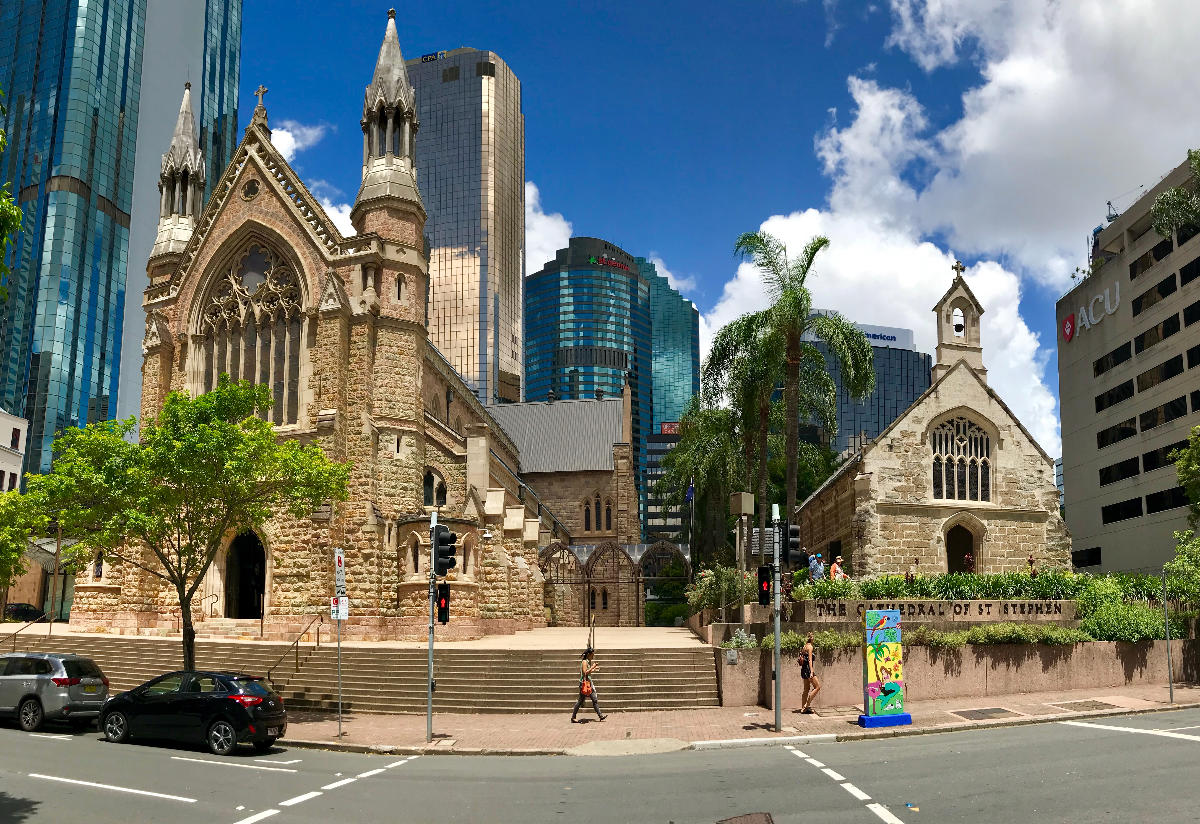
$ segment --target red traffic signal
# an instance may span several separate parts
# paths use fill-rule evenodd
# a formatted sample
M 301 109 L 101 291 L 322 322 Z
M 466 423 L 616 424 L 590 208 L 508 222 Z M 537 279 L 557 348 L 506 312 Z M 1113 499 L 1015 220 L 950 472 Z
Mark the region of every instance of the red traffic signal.
M 764 606 L 770 605 L 772 594 L 772 578 L 773 568 L 769 565 L 758 566 L 758 604 Z
M 448 624 L 449 620 L 449 610 L 450 588 L 448 583 L 441 583 L 437 585 L 436 598 L 437 621 L 442 624 Z

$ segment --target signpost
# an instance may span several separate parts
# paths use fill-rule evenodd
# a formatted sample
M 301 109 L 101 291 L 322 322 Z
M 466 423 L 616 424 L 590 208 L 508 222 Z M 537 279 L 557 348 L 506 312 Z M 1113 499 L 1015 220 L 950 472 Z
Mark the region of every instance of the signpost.
M 781 648 L 780 603 L 781 591 L 780 568 L 780 543 L 777 539 L 774 543 L 773 582 L 774 651 L 774 684 L 775 732 L 781 732 Z M 772 516 L 777 532 L 779 524 L 778 504 L 772 504 Z
M 427 743 L 432 742 L 433 734 L 432 716 L 433 706 L 434 626 L 435 622 L 436 554 L 437 517 L 438 513 L 436 509 L 431 513 L 430 528 L 429 598 L 428 657 L 427 690 Z
M 349 616 L 349 602 L 346 591 L 344 549 L 337 546 L 334 550 L 335 594 L 331 599 L 331 618 L 336 622 L 337 630 L 337 670 L 338 692 L 338 738 L 342 736 L 342 720 L 343 708 L 341 658 L 341 625 Z

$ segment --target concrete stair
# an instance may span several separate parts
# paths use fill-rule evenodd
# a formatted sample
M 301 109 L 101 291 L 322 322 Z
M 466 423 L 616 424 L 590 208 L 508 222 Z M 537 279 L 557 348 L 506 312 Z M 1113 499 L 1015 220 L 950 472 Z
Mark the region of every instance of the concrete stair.
M 574 703 L 578 688 L 579 655 L 574 650 L 517 650 L 457 648 L 449 643 L 435 646 L 435 711 L 469 713 L 562 713 Z M 710 648 L 600 649 L 595 660 L 601 667 L 594 680 L 604 712 L 714 707 L 719 705 L 714 657 Z M 198 668 L 238 670 L 262 676 L 283 657 L 270 676 L 291 709 L 333 710 L 337 708 L 337 651 L 335 645 L 301 645 L 298 655 L 285 643 L 224 641 L 204 638 L 196 640 Z M 425 711 L 427 650 L 418 648 L 342 647 L 343 708 L 362 713 L 420 713 Z M 44 633 L 34 636 L 17 635 L 17 650 L 73 652 L 93 658 L 109 678 L 112 691 L 123 691 L 183 664 L 180 640 L 121 636 L 64 636 L 47 639 Z M 12 642 L 0 634 L 0 653 L 12 650 Z

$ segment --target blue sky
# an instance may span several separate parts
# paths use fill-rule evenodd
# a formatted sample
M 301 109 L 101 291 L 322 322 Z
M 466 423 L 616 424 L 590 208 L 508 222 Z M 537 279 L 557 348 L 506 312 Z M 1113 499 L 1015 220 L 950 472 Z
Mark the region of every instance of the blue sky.
M 634 254 L 656 256 L 702 312 L 705 338 L 738 313 L 765 306 L 769 299 L 753 271 L 730 253 L 737 234 L 766 227 L 797 248 L 819 231 L 833 240 L 813 284 L 817 302 L 861 322 L 915 328 L 920 348 L 933 350 L 932 304 L 948 286 L 955 256 L 969 265 L 968 278 L 985 306 L 984 339 L 991 381 L 1050 452 L 1058 455 L 1054 301 L 1085 257 L 1085 238 L 1104 215 L 1104 202 L 1153 183 L 1199 142 L 1197 113 L 1175 110 L 1195 95 L 1182 78 L 1196 75 L 1188 27 L 1161 23 L 1196 16 L 1184 0 L 1113 0 L 1102 5 L 1030 0 L 742 0 L 738 2 L 617 2 L 602 4 L 540 2 L 404 4 L 396 20 L 405 57 L 465 45 L 499 52 L 522 80 L 526 133 L 526 179 L 537 188 L 538 202 L 527 204 L 527 248 L 555 248 L 570 233 L 604 237 Z M 352 198 L 360 178 L 362 89 L 369 80 L 386 21 L 386 5 L 360 2 L 300 6 L 280 0 L 246 0 L 244 9 L 241 120 L 248 123 L 258 83 L 265 83 L 271 123 L 301 176 L 336 210 Z

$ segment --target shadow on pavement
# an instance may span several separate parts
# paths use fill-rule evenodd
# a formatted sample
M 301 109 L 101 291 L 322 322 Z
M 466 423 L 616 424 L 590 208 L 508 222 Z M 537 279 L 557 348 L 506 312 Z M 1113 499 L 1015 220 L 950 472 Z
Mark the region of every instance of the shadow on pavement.
M 111 745 L 117 747 L 131 747 L 188 753 L 188 757 L 199 756 L 217 760 L 226 759 L 232 760 L 261 758 L 265 756 L 283 754 L 290 751 L 284 747 L 276 745 L 264 751 L 260 751 L 247 744 L 239 745 L 234 752 L 226 756 L 216 756 L 202 743 L 164 739 L 136 738 L 123 743 Z M 104 736 L 100 735 L 98 739 L 101 743 L 110 744 Z M 0 822 L 7 821 L 1 815 Z
M 31 818 L 39 803 L 28 799 L 18 798 L 11 796 L 0 790 L 0 821 L 7 822 L 19 822 Z

